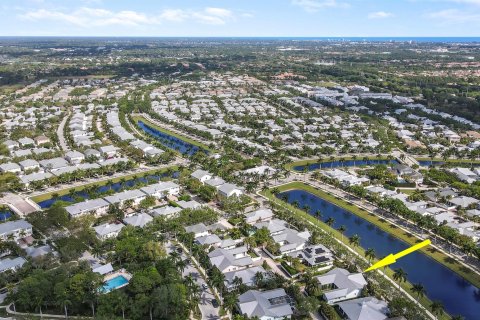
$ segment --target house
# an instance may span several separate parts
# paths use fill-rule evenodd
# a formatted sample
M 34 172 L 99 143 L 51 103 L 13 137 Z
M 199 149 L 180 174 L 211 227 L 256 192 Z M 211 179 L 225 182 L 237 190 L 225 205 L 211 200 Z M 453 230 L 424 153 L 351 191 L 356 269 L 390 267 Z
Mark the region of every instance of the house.
M 93 228 L 95 231 L 96 235 L 100 240 L 104 240 L 110 238 L 118 236 L 121 230 L 124 226 L 123 224 L 119 223 L 118 224 L 112 223 L 107 223 L 99 225 Z
M 195 242 L 198 244 L 203 246 L 204 245 L 208 247 L 212 246 L 216 246 L 216 247 L 220 245 L 222 241 L 216 234 L 208 234 L 210 235 L 206 235 L 198 237 L 195 238 Z
M 469 208 L 479 203 L 480 201 L 474 198 L 466 196 L 459 196 L 461 197 L 456 197 L 449 200 L 448 202 L 453 205 L 457 207 L 464 208 Z
M 208 254 L 211 263 L 219 269 L 223 273 L 229 272 L 233 271 L 247 268 L 253 264 L 253 260 L 247 252 L 247 248 L 244 246 L 240 247 L 236 247 L 229 250 L 220 248 L 215 249 Z
M 65 159 L 74 165 L 76 164 L 80 164 L 85 158 L 84 154 L 81 153 L 77 151 L 70 151 L 65 154 Z
M 55 158 L 47 159 L 39 161 L 41 167 L 45 169 L 46 170 L 53 172 L 53 171 L 58 170 L 62 168 L 67 167 L 69 166 L 68 162 L 64 159 L 59 157 Z
M 178 201 L 177 204 L 178 205 L 183 209 L 196 209 L 201 207 L 202 205 L 196 201 L 194 200 L 187 201 L 181 200 L 182 201 Z
M 449 171 L 456 175 L 459 180 L 469 183 L 477 182 L 480 178 L 476 173 L 471 170 L 467 168 L 454 168 Z
M 218 189 L 221 185 L 225 184 L 225 180 L 222 179 L 218 177 L 215 177 L 211 179 L 205 181 L 204 184 L 215 188 Z
M 142 228 L 153 220 L 153 218 L 149 215 L 145 213 L 138 213 L 140 214 L 133 215 L 125 218 L 123 221 L 126 225 L 131 225 L 135 227 L 139 227 Z
M 193 233 L 195 238 L 205 236 L 209 234 L 209 231 L 207 227 L 202 223 L 198 223 L 200 224 L 197 224 L 185 227 L 185 231 L 188 233 Z
M 137 189 L 132 189 L 134 190 L 126 190 L 122 192 L 111 195 L 104 198 L 108 203 L 113 204 L 117 204 L 121 206 L 127 201 L 132 201 L 133 206 L 134 205 L 138 205 L 142 200 L 146 198 L 146 194 L 141 191 Z
M 270 255 L 273 256 L 279 256 L 304 249 L 307 242 L 310 236 L 309 231 L 299 232 L 296 230 L 291 229 L 287 227 L 287 223 L 285 221 L 277 219 L 273 219 L 265 222 L 259 222 L 254 225 L 255 229 L 267 228 L 269 231 L 272 238 L 275 242 L 279 244 L 279 253 L 265 251 Z
M 173 182 L 170 181 L 166 182 L 161 182 L 144 187 L 139 190 L 143 191 L 146 195 L 153 196 L 159 199 L 169 195 L 178 195 L 180 192 L 180 186 Z
M 293 303 L 292 299 L 288 296 L 283 288 L 271 290 L 266 291 L 250 290 L 244 293 L 238 297 L 237 308 L 240 314 L 244 315 L 249 318 L 256 318 L 260 320 L 279 320 L 290 319 L 293 314 L 292 303 Z
M 47 137 L 43 135 L 41 135 L 34 138 L 34 140 L 36 145 L 39 146 L 45 144 L 50 143 L 50 139 Z
M 19 164 L 23 171 L 32 170 L 34 170 L 40 168 L 40 165 L 38 161 L 32 159 L 29 159 L 19 162 Z
M 199 170 L 201 169 L 194 171 L 191 175 L 191 177 L 196 179 L 202 183 L 203 185 L 206 180 L 212 179 L 213 175 L 208 172 L 204 170 Z
M 11 140 L 7 140 L 2 143 L 7 147 L 8 151 L 9 149 L 10 151 L 15 149 L 19 147 L 19 143 L 16 141 Z
M 300 251 L 295 252 L 288 254 L 293 257 L 299 258 L 302 262 L 310 267 L 332 267 L 334 260 L 333 253 L 327 248 L 320 244 L 318 244 L 313 246 L 309 246 Z
M 150 210 L 149 214 L 153 216 L 154 217 L 163 216 L 167 218 L 171 218 L 177 215 L 182 209 L 179 207 L 177 207 L 169 206 L 168 205 L 163 207 L 157 208 Z
M 34 146 L 35 144 L 34 140 L 30 138 L 26 137 L 22 138 L 21 137 L 18 141 L 20 145 L 20 146 L 25 147 L 30 146 Z
M 25 258 L 19 257 L 15 257 L 17 258 L 5 258 L 0 260 L 0 273 L 2 273 L 9 270 L 11 271 L 15 271 L 21 268 L 26 262 Z
M 96 160 L 101 158 L 101 154 L 100 151 L 93 149 L 86 149 L 84 152 L 85 158 L 88 159 L 94 159 Z
M 0 172 L 5 173 L 20 173 L 22 169 L 21 168 L 18 164 L 12 162 L 8 162 L 0 165 Z
M 114 271 L 112 266 L 111 263 L 109 263 L 104 265 L 98 264 L 96 264 L 92 265 L 92 271 L 101 275 L 105 275 L 113 272 Z
M 108 146 L 102 146 L 98 148 L 98 150 L 104 158 L 111 158 L 115 157 L 117 153 L 117 149 L 115 146 L 111 145 L 106 145 Z
M 351 320 L 381 320 L 388 319 L 388 315 L 389 311 L 387 303 L 385 301 L 379 300 L 373 297 L 365 297 L 341 302 L 337 305 L 340 312 L 344 319 Z
M 235 279 L 237 278 L 242 280 L 242 284 L 249 286 L 255 286 L 258 273 L 265 275 L 266 271 L 260 266 L 254 266 L 254 267 L 228 272 L 224 274 L 224 283 L 227 290 L 230 291 L 237 289 L 238 285 L 236 283 Z
M 75 218 L 87 214 L 92 214 L 96 216 L 100 216 L 106 214 L 109 206 L 108 202 L 101 198 L 91 199 L 93 200 L 88 199 L 84 201 L 65 207 L 65 209 L 71 218 Z
M 243 188 L 236 186 L 235 184 L 225 183 L 218 188 L 218 192 L 220 196 L 227 198 L 233 196 L 239 196 L 243 194 Z
M 361 273 L 353 273 L 341 268 L 336 268 L 323 275 L 316 277 L 322 289 L 325 292 L 323 296 L 327 303 L 332 304 L 345 300 L 359 297 L 361 295 L 363 288 L 368 284 Z
M 32 225 L 26 221 L 22 219 L 18 220 L 10 221 L 0 224 L 0 239 L 4 240 L 8 240 L 12 239 L 15 240 L 19 240 L 20 238 L 24 238 L 32 235 Z
M 250 212 L 245 214 L 246 219 L 246 223 L 250 224 L 254 224 L 258 222 L 262 222 L 270 220 L 273 218 L 273 213 L 271 209 L 263 208 Z
M 27 256 L 28 256 L 34 259 L 40 257 L 44 256 L 48 254 L 53 254 L 54 256 L 58 255 L 58 253 L 54 251 L 52 247 L 51 246 L 47 244 L 48 245 L 45 245 L 37 247 L 29 247 L 25 248 L 25 249 Z

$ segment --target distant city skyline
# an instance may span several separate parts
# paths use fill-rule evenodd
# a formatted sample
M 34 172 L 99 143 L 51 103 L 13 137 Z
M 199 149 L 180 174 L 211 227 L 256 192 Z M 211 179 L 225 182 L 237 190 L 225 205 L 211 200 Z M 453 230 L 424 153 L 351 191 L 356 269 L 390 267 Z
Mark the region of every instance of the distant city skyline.
M 369 0 L 249 0 L 238 1 L 230 0 L 175 1 L 169 0 L 156 1 L 138 0 L 134 1 L 120 0 L 78 0 L 74 1 L 48 0 L 3 0 L 0 5 L 0 36 L 110 36 L 223 37 L 403 37 L 447 37 L 480 36 L 480 0 L 401 0 L 391 1 Z

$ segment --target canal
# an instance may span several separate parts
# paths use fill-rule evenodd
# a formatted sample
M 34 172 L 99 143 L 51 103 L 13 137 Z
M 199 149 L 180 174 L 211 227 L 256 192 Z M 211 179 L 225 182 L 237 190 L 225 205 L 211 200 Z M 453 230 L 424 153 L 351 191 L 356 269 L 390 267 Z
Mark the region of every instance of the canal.
M 204 151 L 202 152 L 208 153 L 208 151 L 174 136 L 168 134 L 148 125 L 139 119 L 137 123 L 139 128 L 148 134 L 152 136 L 157 140 L 164 146 L 176 151 L 180 152 L 182 154 L 191 156 L 192 155 L 199 151 Z
M 343 167 L 366 166 L 380 165 L 384 164 L 387 165 L 392 164 L 396 164 L 400 163 L 396 160 L 379 159 L 375 159 L 367 160 L 360 159 L 356 160 L 346 160 L 342 161 L 338 160 L 314 163 L 306 165 L 300 165 L 292 167 L 296 171 L 303 171 L 306 166 L 308 171 L 311 171 L 319 169 L 326 169 Z
M 422 283 L 426 290 L 427 296 L 432 300 L 438 300 L 442 302 L 447 312 L 452 315 L 460 315 L 469 320 L 480 320 L 480 289 L 474 286 L 451 270 L 422 253 L 417 251 L 399 260 L 392 268 L 401 268 L 408 274 L 407 278 L 410 283 Z M 345 236 L 350 236 L 357 234 L 360 238 L 360 244 L 364 249 L 373 248 L 378 258 L 406 249 L 409 245 L 379 228 L 373 224 L 338 206 L 306 191 L 296 189 L 280 193 L 276 196 L 281 199 L 287 196 L 289 203 L 298 202 L 300 207 L 309 206 L 311 216 L 319 209 L 324 221 L 330 217 L 334 219 L 333 227 L 337 229 L 343 224 L 346 228 Z
M 92 198 L 97 198 L 107 194 L 111 192 L 117 193 L 124 189 L 129 189 L 141 184 L 146 185 L 156 183 L 169 175 L 166 173 L 159 175 L 154 175 L 154 174 L 141 177 L 133 178 L 123 181 L 107 184 L 94 188 L 90 193 L 85 190 L 77 191 L 67 194 L 61 196 L 53 197 L 49 199 L 38 202 L 37 203 L 42 209 L 46 209 L 51 207 L 54 204 L 59 201 L 68 202 L 73 203 L 82 201 L 86 199 L 90 199 L 92 194 L 97 196 Z M 178 177 L 178 172 L 173 172 L 173 178 Z

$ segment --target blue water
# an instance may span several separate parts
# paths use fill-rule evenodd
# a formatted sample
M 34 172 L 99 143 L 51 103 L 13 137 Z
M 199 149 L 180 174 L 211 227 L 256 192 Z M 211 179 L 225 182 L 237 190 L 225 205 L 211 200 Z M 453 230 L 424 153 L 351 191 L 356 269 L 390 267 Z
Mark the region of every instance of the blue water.
M 418 160 L 419 165 L 422 166 L 428 167 L 429 166 L 440 166 L 446 163 L 444 161 L 434 160 Z M 480 163 L 475 163 L 461 162 L 449 161 L 449 164 L 455 164 L 456 166 L 463 167 L 472 167 L 472 166 L 476 167 L 480 166 Z
M 131 179 L 127 180 L 123 183 L 122 182 L 118 182 L 101 186 L 95 189 L 95 193 L 100 194 L 104 194 L 112 190 L 116 193 L 122 190 L 122 188 L 131 188 L 140 183 L 152 184 L 158 182 L 163 178 L 167 176 L 166 172 L 165 174 L 159 175 L 149 175 L 146 177 L 139 177 L 135 179 Z M 76 192 L 72 195 L 68 194 L 38 202 L 38 205 L 43 209 L 49 208 L 58 201 L 71 202 L 75 202 L 80 199 L 82 201 L 90 198 L 87 192 L 82 190 Z M 177 171 L 173 175 L 174 178 L 179 176 Z
M 12 216 L 12 212 L 10 211 L 0 211 L 0 221 L 5 221 L 9 219 Z
M 149 126 L 142 121 L 138 121 L 138 125 L 142 130 L 156 138 L 162 145 L 169 148 L 179 152 L 190 156 L 201 150 L 207 153 L 207 151 L 200 148 L 199 147 L 180 139 L 158 130 L 154 128 Z
M 102 288 L 103 289 L 102 291 L 106 293 L 107 293 L 115 289 L 128 283 L 128 281 L 124 276 L 120 275 L 119 275 L 105 282 L 105 283 Z
M 461 315 L 468 320 L 480 320 L 480 290 L 446 267 L 418 251 L 399 259 L 391 268 L 402 268 L 407 274 L 408 281 L 412 283 L 422 283 L 426 290 L 428 297 L 432 300 L 438 300 L 442 302 L 447 312 L 452 315 Z M 375 250 L 377 257 L 382 257 L 405 249 L 410 246 L 367 221 L 350 212 L 314 195 L 302 190 L 291 190 L 276 195 L 279 199 L 284 195 L 288 195 L 288 202 L 293 203 L 296 199 L 302 208 L 307 203 L 310 207 L 310 214 L 314 215 L 318 209 L 322 214 L 321 220 L 325 220 L 331 217 L 335 220 L 333 227 L 337 229 L 344 224 L 346 228 L 345 236 L 349 237 L 355 234 L 360 235 L 360 244 L 364 249 L 371 248 Z
M 308 171 L 314 171 L 312 170 L 322 169 L 342 167 L 365 166 L 377 165 L 386 164 L 396 164 L 400 163 L 396 160 L 377 159 L 367 160 L 359 159 L 357 160 L 346 160 L 342 162 L 337 160 L 333 161 L 320 162 L 314 163 L 308 165 Z M 294 166 L 294 170 L 299 171 L 303 171 L 305 165 Z

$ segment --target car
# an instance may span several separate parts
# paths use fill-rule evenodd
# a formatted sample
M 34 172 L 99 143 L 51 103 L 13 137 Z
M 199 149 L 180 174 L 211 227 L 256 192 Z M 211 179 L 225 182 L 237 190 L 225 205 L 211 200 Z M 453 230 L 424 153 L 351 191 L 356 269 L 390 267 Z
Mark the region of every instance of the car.
M 178 249 L 177 247 L 177 252 L 179 253 L 183 253 L 183 249 L 179 247 Z
M 216 299 L 212 299 L 211 303 L 214 308 L 218 308 L 219 305 L 217 300 Z
M 204 282 L 202 285 L 203 290 L 207 290 L 208 288 L 208 287 Z

